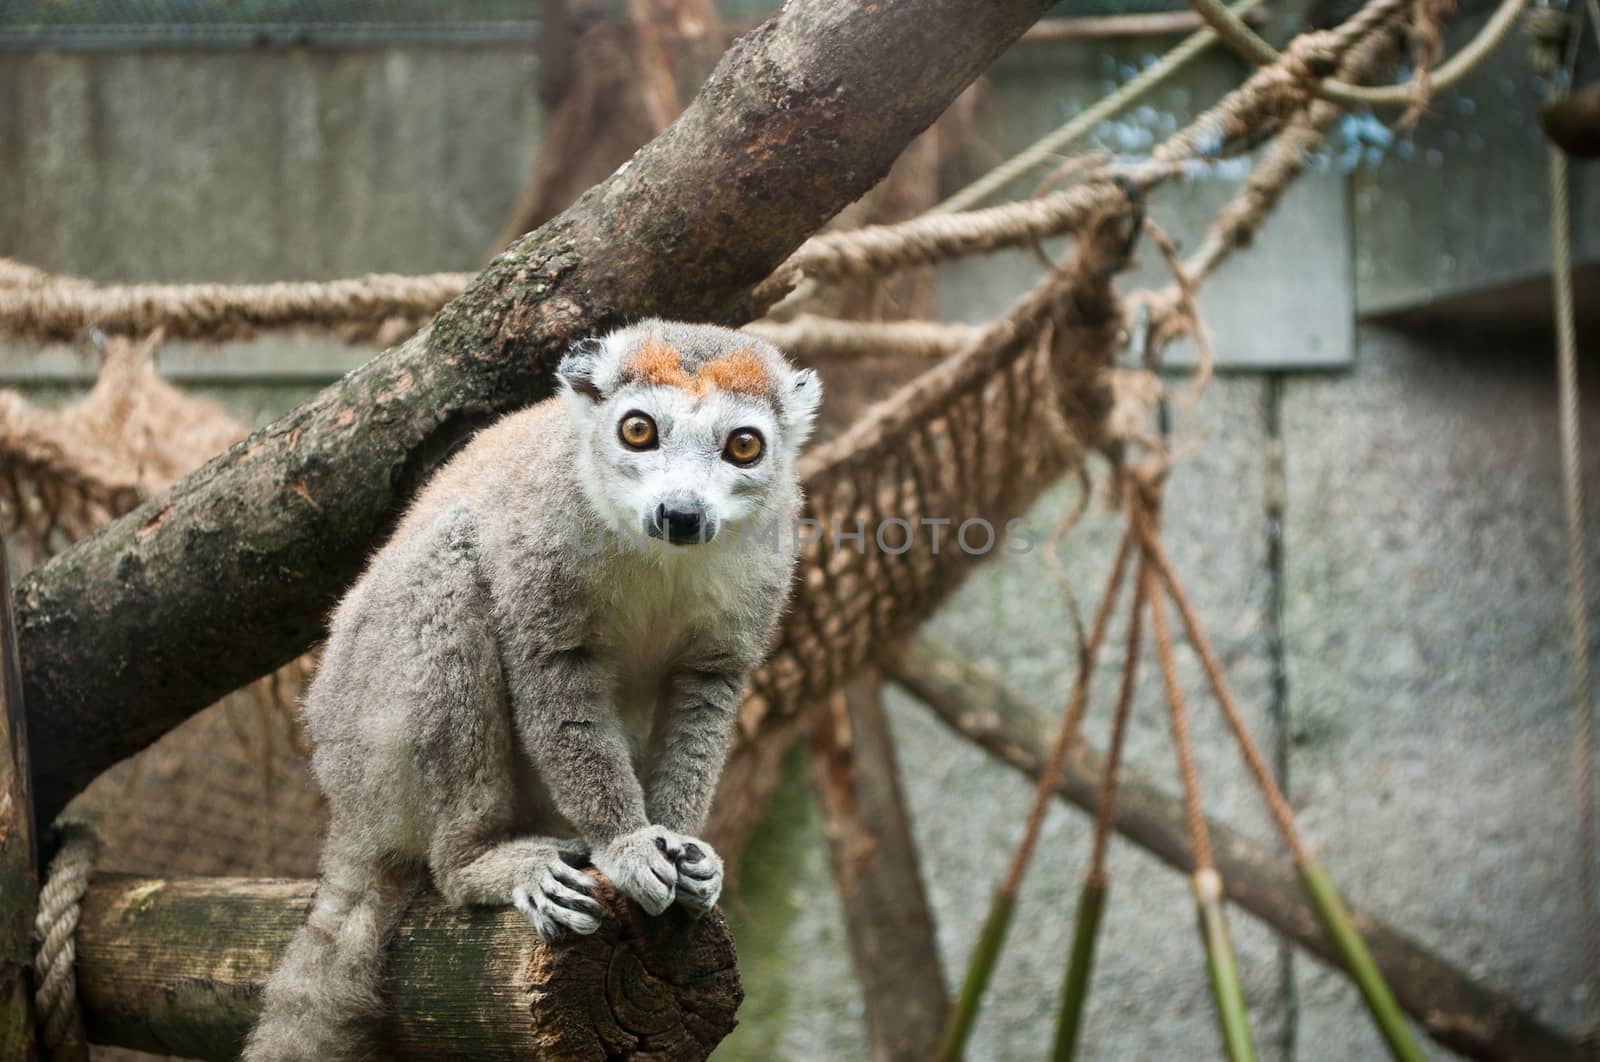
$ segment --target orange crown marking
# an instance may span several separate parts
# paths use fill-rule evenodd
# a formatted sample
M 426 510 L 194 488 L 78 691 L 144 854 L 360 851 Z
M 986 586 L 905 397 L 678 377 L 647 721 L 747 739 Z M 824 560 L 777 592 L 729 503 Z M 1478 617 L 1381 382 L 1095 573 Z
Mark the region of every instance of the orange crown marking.
M 765 365 L 752 348 L 743 348 L 701 366 L 692 378 L 683 368 L 681 353 L 652 334 L 631 354 L 623 366 L 624 376 L 649 384 L 678 387 L 697 397 L 703 397 L 713 389 L 758 396 L 770 395 L 773 390 L 773 383 Z

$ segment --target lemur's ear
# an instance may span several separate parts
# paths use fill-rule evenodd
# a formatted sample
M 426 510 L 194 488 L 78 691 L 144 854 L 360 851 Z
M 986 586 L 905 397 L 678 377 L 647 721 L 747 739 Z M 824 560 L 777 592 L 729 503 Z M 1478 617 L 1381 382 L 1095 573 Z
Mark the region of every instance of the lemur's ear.
M 783 408 L 786 427 L 796 447 L 804 443 L 811 433 L 822 396 L 822 383 L 814 370 L 808 368 L 795 371 L 791 377 L 788 394 L 784 396 Z
M 577 342 L 558 364 L 557 375 L 569 394 L 582 397 L 593 403 L 601 402 L 603 396 L 595 377 L 604 348 L 602 342 L 594 337 Z

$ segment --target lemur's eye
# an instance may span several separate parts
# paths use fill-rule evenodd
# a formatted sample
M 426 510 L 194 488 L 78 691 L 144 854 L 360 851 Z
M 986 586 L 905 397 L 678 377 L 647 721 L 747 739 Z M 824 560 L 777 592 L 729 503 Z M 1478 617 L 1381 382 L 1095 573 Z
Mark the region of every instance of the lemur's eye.
M 639 411 L 630 411 L 621 420 L 618 431 L 619 437 L 625 446 L 638 451 L 650 450 L 656 447 L 658 440 L 657 426 L 651 417 Z
M 747 466 L 755 463 L 762 456 L 764 449 L 764 441 L 760 433 L 753 428 L 743 428 L 737 430 L 730 435 L 724 450 L 724 458 L 733 464 Z

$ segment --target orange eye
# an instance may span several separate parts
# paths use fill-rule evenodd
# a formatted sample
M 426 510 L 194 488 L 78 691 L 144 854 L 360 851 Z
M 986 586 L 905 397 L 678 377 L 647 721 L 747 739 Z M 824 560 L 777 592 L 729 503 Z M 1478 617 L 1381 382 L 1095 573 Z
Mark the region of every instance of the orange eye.
M 625 415 L 620 422 L 618 431 L 620 439 L 626 447 L 639 451 L 653 449 L 657 444 L 658 436 L 656 424 L 649 416 L 638 411 L 632 411 Z
M 762 456 L 764 449 L 764 441 L 760 433 L 752 428 L 743 428 L 732 433 L 727 442 L 724 451 L 724 458 L 734 464 L 744 466 L 752 465 Z

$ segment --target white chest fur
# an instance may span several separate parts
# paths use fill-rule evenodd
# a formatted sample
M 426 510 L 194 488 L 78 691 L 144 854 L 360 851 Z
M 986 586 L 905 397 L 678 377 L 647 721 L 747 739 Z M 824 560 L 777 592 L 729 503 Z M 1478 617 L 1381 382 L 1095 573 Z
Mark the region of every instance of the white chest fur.
M 644 749 L 667 679 L 675 670 L 691 665 L 720 641 L 729 624 L 741 622 L 742 582 L 739 556 L 715 544 L 665 549 L 652 545 L 621 551 L 608 567 L 603 607 L 597 612 L 593 647 L 616 674 L 615 692 L 617 711 L 637 754 Z

